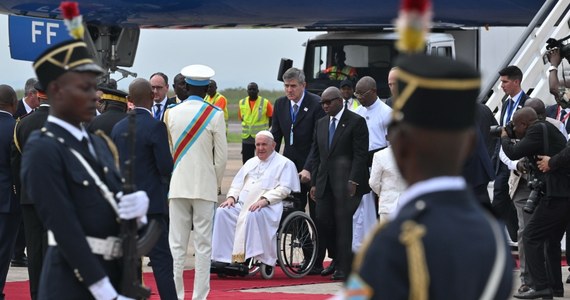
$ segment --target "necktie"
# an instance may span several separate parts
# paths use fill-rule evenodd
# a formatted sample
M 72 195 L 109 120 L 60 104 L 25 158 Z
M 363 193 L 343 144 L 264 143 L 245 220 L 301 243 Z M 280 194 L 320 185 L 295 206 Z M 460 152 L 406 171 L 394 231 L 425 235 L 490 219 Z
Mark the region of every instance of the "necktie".
M 297 111 L 298 113 L 298 108 L 299 108 L 298 104 L 294 104 L 293 107 L 293 113 L 296 117 Z
M 567 113 L 565 110 L 561 110 L 560 115 L 560 116 L 559 120 L 564 123 L 565 123 L 566 119 L 565 121 L 564 118 Z
M 350 101 L 346 100 L 344 102 L 344 108 L 347 109 L 348 107 L 348 102 Z
M 160 104 L 155 104 L 156 107 L 154 117 L 155 119 L 160 120 L 161 114 L 161 104 L 159 103 Z
M 96 157 L 95 152 L 91 145 L 90 145 L 89 141 L 85 136 L 80 142 L 83 148 L 88 152 L 94 157 Z
M 330 148 L 332 142 L 335 131 L 335 123 L 336 119 L 333 117 L 331 121 L 331 123 L 329 129 L 329 137 L 328 142 Z

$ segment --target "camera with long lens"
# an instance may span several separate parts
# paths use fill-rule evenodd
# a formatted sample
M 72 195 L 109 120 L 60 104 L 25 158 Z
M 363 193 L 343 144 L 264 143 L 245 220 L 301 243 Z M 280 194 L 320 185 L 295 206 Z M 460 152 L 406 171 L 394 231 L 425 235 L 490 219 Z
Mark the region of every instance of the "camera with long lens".
M 528 186 L 531 190 L 531 191 L 527 200 L 524 206 L 523 207 L 524 212 L 531 214 L 533 213 L 540 201 L 540 200 L 544 194 L 544 183 L 540 180 L 536 178 L 533 178 L 532 180 L 528 182 Z
M 523 207 L 523 211 L 527 213 L 532 214 L 536 208 L 539 203 L 541 199 L 545 194 L 545 185 L 542 176 L 543 173 L 540 172 L 537 165 L 529 160 L 521 160 L 524 164 L 525 169 L 529 170 L 529 179 L 527 185 L 531 191 L 526 202 Z M 531 161 L 536 161 L 535 159 Z
M 568 36 L 562 39 L 558 40 L 557 40 L 553 38 L 549 38 L 546 42 L 547 43 L 546 48 L 547 50 L 558 49 L 560 53 L 561 57 L 566 58 L 568 61 L 570 58 L 570 44 L 566 43 L 562 43 L 570 39 L 570 36 Z
M 516 138 L 514 130 L 514 125 L 512 121 L 509 121 L 504 127 L 497 125 L 490 126 L 490 130 L 489 134 L 494 137 L 501 137 L 502 132 L 502 128 L 504 128 L 509 138 L 514 139 Z

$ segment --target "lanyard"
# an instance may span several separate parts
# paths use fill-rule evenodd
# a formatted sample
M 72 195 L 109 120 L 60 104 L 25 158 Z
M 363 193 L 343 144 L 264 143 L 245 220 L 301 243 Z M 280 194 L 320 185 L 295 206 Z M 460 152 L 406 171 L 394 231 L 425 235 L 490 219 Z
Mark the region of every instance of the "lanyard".
M 522 91 L 518 98 L 516 102 L 513 103 L 513 105 L 509 105 L 507 108 L 507 114 L 504 121 L 504 124 L 508 123 L 509 120 L 511 120 L 512 114 L 516 108 L 518 106 L 523 94 Z

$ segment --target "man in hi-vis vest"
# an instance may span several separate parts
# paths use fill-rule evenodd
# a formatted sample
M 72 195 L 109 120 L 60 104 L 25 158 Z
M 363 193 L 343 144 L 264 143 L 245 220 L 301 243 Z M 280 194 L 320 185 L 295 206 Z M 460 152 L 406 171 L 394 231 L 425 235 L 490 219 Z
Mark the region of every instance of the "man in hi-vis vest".
M 267 130 L 270 126 L 273 113 L 273 107 L 271 103 L 268 99 L 258 96 L 259 92 L 258 85 L 254 82 L 250 82 L 247 87 L 248 97 L 244 98 L 239 101 L 239 107 L 238 116 L 241 121 L 242 127 L 242 162 L 244 163 L 255 155 L 255 137 L 257 133 L 263 130 Z

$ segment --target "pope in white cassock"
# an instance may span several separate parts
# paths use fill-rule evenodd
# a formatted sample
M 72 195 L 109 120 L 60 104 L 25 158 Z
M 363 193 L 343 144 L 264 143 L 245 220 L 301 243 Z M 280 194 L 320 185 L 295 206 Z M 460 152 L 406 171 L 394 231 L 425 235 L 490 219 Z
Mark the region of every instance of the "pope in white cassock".
M 293 162 L 275 151 L 276 144 L 271 133 L 267 131 L 260 131 L 255 137 L 256 156 L 248 160 L 236 175 L 227 194 L 227 199 L 216 211 L 213 233 L 212 256 L 213 261 L 228 263 L 244 262 L 248 258 L 254 258 L 266 265 L 275 266 L 277 258 L 276 234 L 283 210 L 282 200 L 292 192 L 299 192 L 300 186 L 297 170 Z

